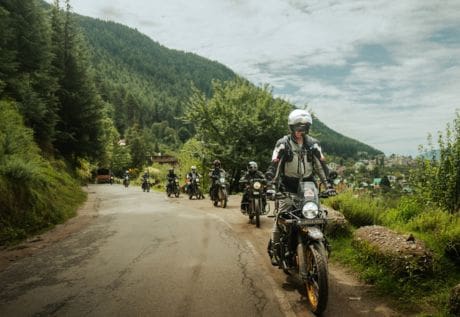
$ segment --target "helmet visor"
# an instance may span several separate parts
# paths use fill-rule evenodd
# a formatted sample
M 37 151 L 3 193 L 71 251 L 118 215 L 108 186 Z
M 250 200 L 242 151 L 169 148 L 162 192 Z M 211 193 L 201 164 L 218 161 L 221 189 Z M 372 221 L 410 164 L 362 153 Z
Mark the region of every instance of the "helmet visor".
M 293 131 L 296 132 L 307 132 L 308 130 L 308 124 L 304 124 L 301 123 L 293 125 Z

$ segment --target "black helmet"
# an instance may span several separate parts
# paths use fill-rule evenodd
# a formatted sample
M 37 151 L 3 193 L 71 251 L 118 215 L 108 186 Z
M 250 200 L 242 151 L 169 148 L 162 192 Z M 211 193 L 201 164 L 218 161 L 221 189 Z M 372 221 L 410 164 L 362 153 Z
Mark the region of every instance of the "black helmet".
M 220 160 L 217 159 L 213 161 L 213 164 L 215 168 L 222 166 L 221 165 L 221 164 Z
M 247 170 L 250 172 L 256 172 L 258 169 L 257 163 L 255 161 L 251 161 L 248 163 Z

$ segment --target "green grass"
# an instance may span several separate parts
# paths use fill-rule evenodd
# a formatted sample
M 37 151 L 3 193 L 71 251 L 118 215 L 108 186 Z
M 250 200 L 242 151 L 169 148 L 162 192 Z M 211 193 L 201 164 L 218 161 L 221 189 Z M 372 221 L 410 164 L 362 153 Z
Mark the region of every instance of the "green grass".
M 452 288 L 459 283 L 460 279 L 460 215 L 450 214 L 436 207 L 423 204 L 420 199 L 410 196 L 388 202 L 384 196 L 374 197 L 367 195 L 357 195 L 350 192 L 329 199 L 328 204 L 342 212 L 355 229 L 364 225 L 376 224 L 383 225 L 400 233 L 406 234 L 411 233 L 418 239 L 422 240 L 433 253 L 434 261 L 434 273 L 430 275 L 415 274 L 403 276 L 395 275 L 386 259 L 378 254 L 369 246 L 352 244 L 352 237 L 338 237 L 330 239 L 333 248 L 332 261 L 336 261 L 348 267 L 357 272 L 363 281 L 375 285 L 375 289 L 378 293 L 391 297 L 397 302 L 397 306 L 400 310 L 421 316 L 449 316 L 447 309 L 448 298 Z
M 64 163 L 59 161 L 50 162 L 41 157 L 39 150 L 33 140 L 32 131 L 24 126 L 20 115 L 11 103 L 0 101 L 0 245 L 14 243 L 32 234 L 37 233 L 64 221 L 75 214 L 77 207 L 85 200 L 86 195 L 81 189 L 78 183 L 66 172 Z
M 331 261 L 337 262 L 351 269 L 359 274 L 360 279 L 367 283 L 374 285 L 376 293 L 393 299 L 397 309 L 407 314 L 423 316 L 449 316 L 447 309 L 447 303 L 451 289 L 454 286 L 460 281 L 460 273 L 454 265 L 446 259 L 442 259 L 442 263 L 437 271 L 431 276 L 423 278 L 421 277 L 396 277 L 381 264 L 372 252 L 367 252 L 362 249 L 358 250 L 352 246 L 352 238 L 341 237 L 343 238 L 331 239 L 332 248 Z

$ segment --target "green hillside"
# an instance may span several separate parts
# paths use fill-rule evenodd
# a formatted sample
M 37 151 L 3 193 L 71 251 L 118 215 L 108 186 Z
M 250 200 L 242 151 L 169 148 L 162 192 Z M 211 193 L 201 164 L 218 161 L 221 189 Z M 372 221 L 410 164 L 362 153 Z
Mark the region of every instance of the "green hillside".
M 169 126 L 177 130 L 183 123 L 177 119 L 183 114 L 190 96 L 192 83 L 208 97 L 212 95 L 211 86 L 212 80 L 226 81 L 237 77 L 232 71 L 218 62 L 208 60 L 195 54 L 169 49 L 159 44 L 136 30 L 120 24 L 87 17 L 77 16 L 92 51 L 92 61 L 98 77 L 101 94 L 106 101 L 114 105 L 114 121 L 119 131 L 122 135 L 126 129 L 137 123 L 142 127 L 150 127 L 153 123 L 167 121 Z M 326 152 L 337 156 L 348 157 L 355 157 L 358 152 L 366 152 L 370 155 L 380 154 L 381 152 L 363 143 L 344 136 L 327 127 L 320 120 L 316 119 L 313 130 L 320 138 Z M 189 132 L 193 135 L 193 127 L 189 126 Z
M 316 117 L 314 117 L 314 122 L 312 128 L 312 133 L 317 135 L 317 139 L 321 140 L 322 146 L 325 152 L 333 155 L 340 156 L 346 158 L 354 158 L 358 157 L 358 153 L 362 152 L 366 152 L 370 157 L 380 154 L 384 153 L 370 146 L 359 141 L 345 136 L 333 130 L 328 127 Z
M 91 59 L 99 79 L 99 89 L 104 99 L 114 105 L 114 119 L 119 132 L 123 134 L 125 129 L 137 123 L 142 127 L 150 127 L 152 123 L 166 121 L 170 127 L 177 128 L 183 124 L 177 118 L 182 115 L 191 92 L 192 84 L 209 96 L 211 92 L 211 80 L 225 81 L 234 78 L 235 74 L 225 66 L 196 55 L 166 48 L 136 30 L 117 23 L 104 21 L 87 17 L 77 16 L 78 21 L 88 41 L 92 55 Z

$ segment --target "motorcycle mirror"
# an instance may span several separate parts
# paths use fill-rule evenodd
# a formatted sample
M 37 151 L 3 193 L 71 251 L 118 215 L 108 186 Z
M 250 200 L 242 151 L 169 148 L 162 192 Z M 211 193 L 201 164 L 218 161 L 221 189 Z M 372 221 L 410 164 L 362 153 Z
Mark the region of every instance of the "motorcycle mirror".
M 336 179 L 338 176 L 337 172 L 335 171 L 331 171 L 329 174 L 329 179 Z

